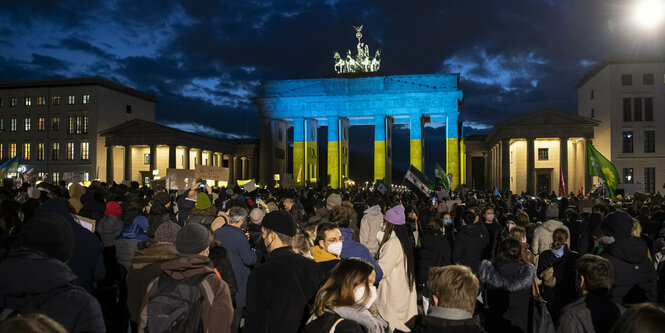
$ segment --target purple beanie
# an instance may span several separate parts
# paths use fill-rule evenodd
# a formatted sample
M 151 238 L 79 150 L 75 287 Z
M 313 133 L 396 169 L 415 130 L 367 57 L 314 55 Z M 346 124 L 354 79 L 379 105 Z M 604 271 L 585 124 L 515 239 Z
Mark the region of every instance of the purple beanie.
M 388 222 L 395 225 L 403 225 L 407 222 L 405 222 L 404 208 L 401 204 L 387 210 L 385 214 L 384 219 Z

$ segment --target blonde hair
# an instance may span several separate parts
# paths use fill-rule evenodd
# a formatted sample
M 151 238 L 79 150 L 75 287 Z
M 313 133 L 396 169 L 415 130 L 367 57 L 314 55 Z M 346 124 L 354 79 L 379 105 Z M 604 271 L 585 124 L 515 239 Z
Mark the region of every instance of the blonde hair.
M 633 226 L 631 231 L 631 235 L 635 237 L 641 237 L 642 229 L 641 225 L 637 219 L 633 219 Z
M 310 252 L 310 248 L 314 246 L 307 232 L 303 230 L 299 229 L 295 236 L 293 238 L 291 244 L 293 249 L 298 251 L 301 255 L 305 255 Z
M 0 333 L 18 332 L 35 333 L 66 333 L 67 331 L 60 323 L 45 315 L 38 313 L 30 313 L 28 314 L 14 317 L 5 321 L 0 324 Z
M 427 285 L 432 295 L 435 295 L 438 299 L 438 306 L 448 308 L 462 309 L 474 314 L 475 305 L 479 289 L 479 282 L 477 278 L 468 267 L 460 265 L 450 265 L 443 267 L 431 267 L 429 273 Z
M 316 296 L 312 312 L 317 316 L 322 316 L 326 309 L 334 309 L 342 306 L 359 307 L 355 299 L 355 290 L 356 286 L 361 285 L 365 286 L 365 294 L 361 301 L 363 304 L 367 302 L 371 296 L 369 282 L 369 277 L 374 269 L 370 263 L 358 258 L 350 258 L 342 261 L 334 267 L 325 283 L 319 290 Z

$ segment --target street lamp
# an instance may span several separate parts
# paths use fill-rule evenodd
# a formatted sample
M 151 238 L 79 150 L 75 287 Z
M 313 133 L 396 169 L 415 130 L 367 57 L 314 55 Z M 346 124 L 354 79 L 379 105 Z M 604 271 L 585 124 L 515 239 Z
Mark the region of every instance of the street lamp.
M 632 18 L 635 23 L 647 29 L 652 29 L 659 26 L 665 18 L 665 0 L 638 0 L 635 5 L 632 12 Z

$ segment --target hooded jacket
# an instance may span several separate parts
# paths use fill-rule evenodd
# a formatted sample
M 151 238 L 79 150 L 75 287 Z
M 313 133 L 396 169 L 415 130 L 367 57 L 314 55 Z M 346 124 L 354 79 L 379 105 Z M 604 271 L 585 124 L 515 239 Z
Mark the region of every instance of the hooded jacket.
M 138 243 L 151 240 L 146 234 L 148 227 L 147 219 L 144 216 L 136 219 L 131 224 L 125 227 L 115 241 L 116 251 L 116 258 L 119 264 L 123 265 L 128 270 L 136 252 Z
M 549 248 L 553 240 L 553 233 L 556 229 L 561 228 L 565 229 L 570 236 L 570 232 L 563 222 L 554 219 L 550 219 L 539 226 L 535 229 L 532 244 L 532 249 L 536 256 Z M 570 248 L 570 237 L 566 242 L 566 243 Z
M 80 211 L 83 206 L 81 202 L 81 197 L 85 192 L 85 190 L 83 186 L 77 183 L 74 183 L 69 189 L 69 194 L 70 198 L 69 201 L 77 214 Z
M 231 299 L 231 295 L 227 284 L 215 274 L 209 274 L 199 285 L 200 293 L 203 297 L 201 310 L 203 327 L 204 332 L 230 332 L 231 324 L 234 312 Z M 162 264 L 161 267 L 163 272 L 175 280 L 182 280 L 196 276 L 201 274 L 213 272 L 213 268 L 212 263 L 209 258 L 199 255 L 180 254 L 175 258 Z M 150 283 L 142 304 L 139 332 L 143 332 L 146 328 L 148 315 L 147 310 L 148 300 L 157 293 L 157 287 L 159 276 Z
M 54 198 L 46 201 L 34 211 L 36 216 L 50 212 L 59 214 L 67 219 L 70 223 L 74 232 L 75 240 L 74 252 L 68 264 L 72 271 L 79 279 L 75 283 L 89 291 L 92 291 L 94 282 L 103 279 L 106 275 L 106 269 L 104 265 L 104 260 L 101 243 L 95 235 L 74 221 L 72 216 L 67 209 L 62 199 Z
M 96 221 L 100 220 L 101 218 L 105 216 L 105 207 L 104 203 L 98 201 L 94 200 L 89 200 L 85 202 L 80 210 L 79 209 L 78 215 L 92 219 Z
M 377 238 L 377 234 L 380 230 L 381 226 L 383 223 L 383 215 L 381 211 L 381 207 L 378 205 L 374 205 L 364 211 L 364 215 L 361 220 L 359 236 L 360 238 L 360 243 L 366 246 L 373 256 L 379 248 L 379 244 Z
M 330 222 L 329 221 L 329 210 L 325 207 L 321 207 L 323 208 L 318 208 L 316 209 L 316 213 L 308 219 L 309 224 L 310 223 L 317 223 L 317 224 Z
M 646 243 L 642 239 L 631 236 L 623 237 L 615 235 L 615 242 L 608 246 L 603 256 L 611 261 L 616 273 L 613 286 L 610 292 L 610 297 L 616 302 L 620 304 L 631 304 L 643 302 L 652 302 L 656 301 L 657 295 L 657 276 L 652 263 L 648 257 L 648 251 Z
M 75 276 L 67 265 L 38 251 L 26 248 L 19 248 L 11 253 L 0 267 L 0 308 L 9 308 L 19 311 L 41 297 L 49 296 L 35 311 L 46 315 L 59 323 L 70 332 L 106 332 L 99 302 L 84 289 L 73 284 L 77 280 Z
M 461 231 L 457 235 L 454 246 L 452 258 L 454 263 L 470 267 L 474 274 L 478 275 L 478 267 L 482 259 L 483 253 L 490 244 L 490 239 L 487 231 L 481 223 L 483 222 L 480 222 L 462 227 Z
M 494 263 L 483 259 L 479 269 L 479 280 L 486 289 L 486 303 L 488 307 L 485 324 L 485 328 L 489 332 L 527 332 L 528 326 L 528 312 L 530 306 L 531 290 L 535 275 L 535 269 L 533 265 L 517 261 L 498 260 Z
M 104 215 L 96 224 L 95 229 L 95 233 L 99 235 L 103 246 L 106 247 L 115 246 L 116 239 L 122 231 L 124 226 L 124 222 L 120 218 L 113 215 Z
M 250 268 L 256 264 L 257 257 L 255 252 L 251 247 L 243 230 L 235 226 L 229 224 L 225 224 L 214 232 L 215 238 L 222 243 L 228 254 L 228 259 L 231 263 L 237 284 L 237 291 L 235 297 L 237 306 L 242 307 L 246 307 L 246 294 L 247 280 L 249 277 L 251 269 Z
M 343 237 L 343 245 L 340 257 L 345 259 L 354 257 L 363 259 L 372 264 L 374 268 L 376 276 L 375 279 L 375 284 L 378 285 L 383 275 L 381 268 L 370 252 L 367 247 L 351 238 L 354 232 L 353 228 L 339 228 L 339 229 Z M 376 239 L 376 234 L 374 238 Z

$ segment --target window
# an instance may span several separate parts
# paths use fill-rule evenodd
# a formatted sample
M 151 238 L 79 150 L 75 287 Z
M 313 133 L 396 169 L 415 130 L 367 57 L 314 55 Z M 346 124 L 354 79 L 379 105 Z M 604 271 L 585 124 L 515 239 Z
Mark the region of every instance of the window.
M 590 90 L 590 99 L 593 100 L 594 98 L 594 90 L 592 90 L 594 89 Z
M 651 153 L 655 152 L 655 131 L 644 131 L 644 152 L 647 153 Z
M 38 131 L 44 131 L 46 127 L 46 118 L 44 117 L 39 117 L 38 120 Z
M 644 100 L 644 120 L 647 121 L 653 121 L 653 98 L 651 97 L 645 97 Z
M 89 158 L 89 142 L 81 142 L 81 159 L 84 160 L 88 160 Z
M 131 114 L 132 113 L 132 109 L 131 105 L 126 105 L 126 112 L 127 114 Z
M 26 131 L 30 131 L 31 127 L 31 119 L 29 118 L 24 118 L 24 130 Z
M 631 131 L 624 131 L 623 134 L 623 153 L 633 153 L 633 132 Z
M 150 164 L 150 154 L 148 153 L 149 154 L 144 154 L 144 164 L 146 165 Z
M 5 130 L 4 123 L 4 119 L 2 118 L 0 118 L 0 131 L 4 131 Z
M 60 105 L 61 100 L 60 96 L 52 96 L 51 103 L 53 105 Z
M 633 177 L 633 168 L 624 168 L 623 171 L 623 183 L 626 184 L 632 184 L 634 180 Z
M 37 160 L 42 161 L 45 159 L 45 144 L 43 143 L 38 143 L 37 149 Z
M 634 103 L 634 121 L 642 121 L 642 98 L 635 98 L 633 99 Z
M 52 173 L 52 179 L 53 183 L 58 183 L 60 180 L 60 174 L 61 173 L 56 172 Z
M 0 143 L 0 160 L 4 160 L 5 159 L 4 154 L 4 144 L 2 143 Z
M 654 74 L 652 73 L 644 73 L 643 76 L 643 85 L 653 85 L 654 83 Z
M 538 151 L 538 160 L 548 160 L 548 148 L 539 148 Z
M 66 103 L 70 105 L 75 104 L 75 96 L 73 95 L 69 95 L 68 98 L 68 103 Z
M 623 120 L 624 122 L 628 122 L 632 120 L 631 107 L 631 98 L 623 98 Z
M 655 168 L 645 168 L 644 171 L 644 188 L 647 193 L 652 193 L 652 195 L 655 191 Z
M 82 121 L 81 117 L 76 117 L 76 134 L 81 134 L 82 128 Z
M 68 134 L 70 134 L 70 135 L 75 133 L 75 117 L 71 117 L 71 116 L 67 119 L 69 119 Z
M 17 148 L 16 143 L 10 143 L 9 146 L 9 153 L 8 157 L 11 158 L 12 158 L 17 155 Z
M 52 130 L 54 131 L 58 131 L 60 127 L 60 121 L 59 123 L 60 118 L 58 117 L 53 117 L 52 120 Z
M 67 160 L 74 160 L 75 146 L 76 145 L 72 142 L 68 142 L 67 144 L 67 148 L 66 155 Z
M 60 146 L 59 142 L 53 142 L 52 145 L 51 159 L 54 160 L 59 160 L 60 154 Z
M 25 97 L 24 100 L 24 104 L 25 106 L 29 106 L 33 105 L 31 103 L 31 97 Z
M 85 94 L 83 95 L 82 96 L 82 104 L 89 104 L 90 102 L 90 96 L 89 94 Z
M 17 98 L 15 97 L 11 97 L 10 100 L 10 106 L 12 107 L 16 107 L 17 105 Z
M 45 103 L 46 100 L 44 96 L 39 96 L 38 99 L 38 105 L 45 105 L 46 101 Z
M 0 107 L 3 107 L 4 106 L 4 102 L 2 98 L 0 98 Z
M 88 132 L 88 118 L 87 116 L 83 116 L 82 119 L 82 134 L 87 134 Z
M 10 131 L 15 132 L 17 129 L 17 119 L 15 118 L 11 118 L 10 121 Z
M 631 86 L 632 84 L 632 74 L 622 74 L 621 77 L 621 81 L 623 86 Z
M 31 144 L 29 143 L 24 143 L 23 148 L 23 160 L 29 161 L 31 156 Z
M 591 114 L 591 118 L 595 118 L 595 112 L 594 108 L 592 108 L 590 114 Z

